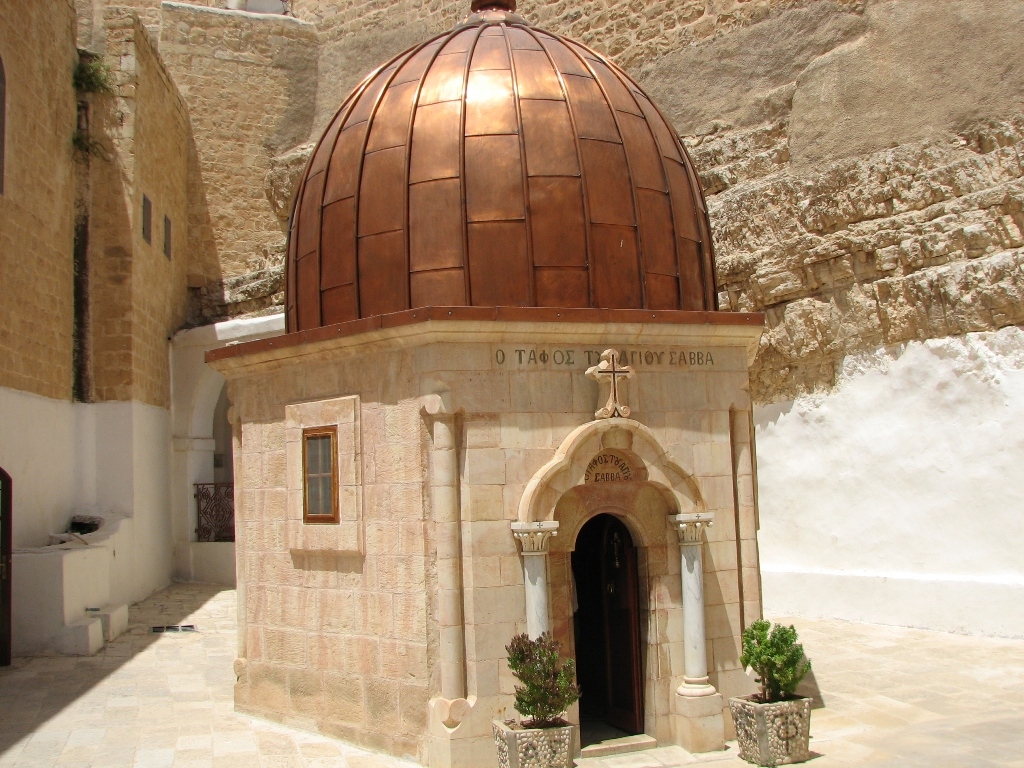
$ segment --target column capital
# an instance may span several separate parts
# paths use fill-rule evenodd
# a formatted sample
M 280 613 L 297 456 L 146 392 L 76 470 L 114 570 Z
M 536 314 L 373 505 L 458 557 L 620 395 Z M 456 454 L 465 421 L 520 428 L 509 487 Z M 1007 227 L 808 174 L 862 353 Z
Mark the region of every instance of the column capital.
M 421 410 L 423 414 L 430 418 L 441 420 L 450 420 L 454 418 L 456 410 L 452 405 L 450 392 L 443 393 L 434 393 L 425 395 L 420 398 Z
M 547 555 L 548 547 L 550 538 L 557 535 L 559 525 L 558 521 L 538 521 L 536 522 L 511 522 L 511 529 L 514 536 L 522 545 L 522 555 Z
M 694 545 L 702 543 L 702 535 L 705 529 L 712 526 L 714 519 L 714 513 L 705 511 L 706 512 L 679 514 L 670 517 L 677 529 L 680 545 Z

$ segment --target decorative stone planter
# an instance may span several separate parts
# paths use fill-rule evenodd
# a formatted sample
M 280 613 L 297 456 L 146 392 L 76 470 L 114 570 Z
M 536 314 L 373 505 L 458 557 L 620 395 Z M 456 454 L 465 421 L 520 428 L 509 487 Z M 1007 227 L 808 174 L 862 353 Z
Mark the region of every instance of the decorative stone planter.
M 524 729 L 513 720 L 505 721 L 494 720 L 493 725 L 493 732 L 498 755 L 500 768 L 572 768 L 573 725 L 558 727 L 539 729 Z
M 808 698 L 798 698 L 766 704 L 751 701 L 749 697 L 733 697 L 729 702 L 742 759 L 759 766 L 772 766 L 802 762 L 809 759 L 809 732 L 812 700 Z

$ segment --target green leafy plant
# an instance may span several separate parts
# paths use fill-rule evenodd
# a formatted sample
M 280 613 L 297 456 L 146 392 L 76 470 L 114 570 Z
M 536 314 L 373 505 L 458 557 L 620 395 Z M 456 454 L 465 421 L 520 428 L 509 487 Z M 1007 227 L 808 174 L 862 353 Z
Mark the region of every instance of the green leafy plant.
M 113 95 L 115 91 L 112 82 L 111 70 L 101 58 L 95 55 L 82 52 L 78 63 L 75 68 L 73 82 L 75 89 L 80 92 Z
M 770 703 L 792 697 L 801 680 L 811 670 L 811 662 L 805 658 L 803 646 L 797 642 L 797 632 L 793 626 L 773 625 L 767 620 L 757 620 L 743 632 L 741 662 L 742 666 L 752 668 L 756 674 L 760 689 L 757 699 L 762 703 Z
M 513 674 L 522 684 L 515 689 L 515 708 L 526 719 L 524 726 L 536 728 L 554 727 L 565 724 L 559 717 L 581 696 L 575 680 L 575 662 L 571 660 L 560 661 L 560 645 L 550 633 L 544 633 L 536 640 L 532 640 L 525 634 L 516 635 L 506 647 L 509 667 Z
M 100 154 L 103 148 L 101 144 L 84 131 L 76 131 L 74 136 L 71 137 L 71 143 L 75 148 L 75 152 L 79 152 L 85 155 L 91 155 Z
M 86 157 L 94 155 L 107 159 L 106 151 L 101 143 L 91 138 L 87 131 L 79 130 L 72 136 L 72 143 L 74 150 Z

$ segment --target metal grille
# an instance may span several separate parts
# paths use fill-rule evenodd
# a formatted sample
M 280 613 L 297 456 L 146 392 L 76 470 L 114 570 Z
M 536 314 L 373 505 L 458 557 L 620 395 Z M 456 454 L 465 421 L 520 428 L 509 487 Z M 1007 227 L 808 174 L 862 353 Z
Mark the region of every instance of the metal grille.
M 201 542 L 231 542 L 235 541 L 234 522 L 233 483 L 207 483 L 205 484 L 195 484 L 198 516 L 197 539 Z
M 198 631 L 195 625 L 189 624 L 184 625 L 160 625 L 151 627 L 151 633 L 165 633 L 188 632 L 196 632 Z

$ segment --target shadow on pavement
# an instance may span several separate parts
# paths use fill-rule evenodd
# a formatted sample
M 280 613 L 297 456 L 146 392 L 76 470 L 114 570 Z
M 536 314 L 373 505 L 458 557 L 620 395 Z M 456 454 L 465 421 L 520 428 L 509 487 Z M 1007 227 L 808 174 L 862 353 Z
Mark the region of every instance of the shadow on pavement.
M 151 633 L 150 626 L 194 623 L 201 634 L 204 630 L 204 617 L 192 616 L 214 597 L 230 588 L 219 585 L 174 585 L 129 608 L 129 629 L 91 657 L 40 656 L 15 658 L 10 667 L 0 667 L 0 757 L 39 730 L 45 724 L 76 702 L 76 721 L 82 721 L 83 727 L 107 728 L 129 722 L 139 702 L 133 706 L 132 698 L 138 698 L 135 686 L 127 682 L 119 701 L 116 677 L 125 665 L 162 638 L 172 639 L 173 635 Z M 114 686 L 105 686 L 103 696 L 91 703 L 88 699 L 95 686 L 114 677 Z M 39 761 L 47 761 L 50 752 L 40 743 Z M 21 752 L 19 760 L 34 757 Z M 181 640 L 195 634 L 181 632 Z M 225 660 L 229 672 L 231 660 Z

